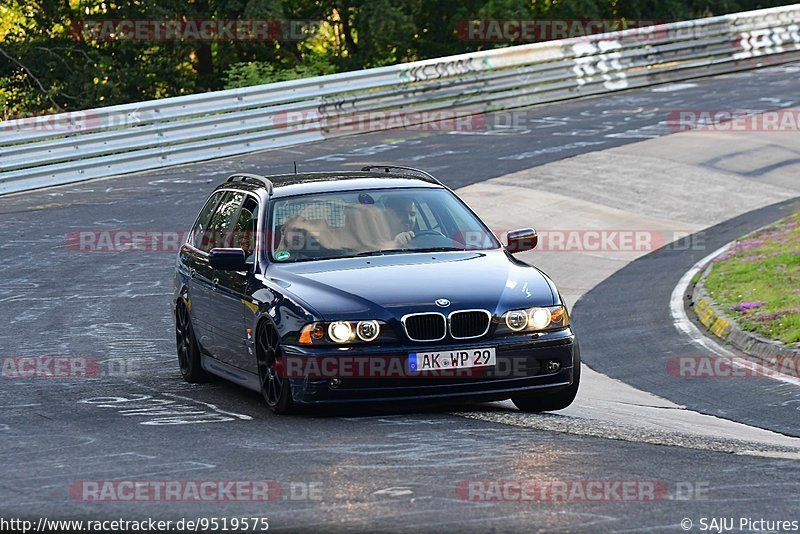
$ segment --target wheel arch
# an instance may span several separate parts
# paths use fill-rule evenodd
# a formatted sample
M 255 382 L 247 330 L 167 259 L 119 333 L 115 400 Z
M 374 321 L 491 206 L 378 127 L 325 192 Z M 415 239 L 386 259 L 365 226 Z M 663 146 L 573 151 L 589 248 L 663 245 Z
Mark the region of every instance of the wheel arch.
M 191 314 L 191 301 L 188 295 L 189 291 L 188 285 L 184 283 L 174 292 L 171 304 L 173 318 L 177 312 L 180 305 L 183 305 L 187 307 L 187 311 Z

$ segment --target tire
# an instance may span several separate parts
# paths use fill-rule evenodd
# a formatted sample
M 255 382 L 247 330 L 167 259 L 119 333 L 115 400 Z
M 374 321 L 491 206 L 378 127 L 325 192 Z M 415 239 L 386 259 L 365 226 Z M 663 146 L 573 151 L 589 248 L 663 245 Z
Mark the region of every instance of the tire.
M 264 321 L 259 325 L 256 341 L 256 355 L 261 394 L 273 413 L 283 415 L 293 413 L 295 409 L 289 382 L 282 371 L 282 359 L 279 336 L 274 328 L 268 322 Z
M 568 387 L 554 393 L 541 395 L 512 397 L 512 401 L 517 408 L 522 411 L 536 413 L 562 410 L 570 406 L 576 397 L 580 385 L 581 363 L 579 352 L 573 364 L 574 368 L 573 383 Z
M 175 312 L 176 334 L 176 342 L 179 367 L 183 378 L 186 382 L 193 383 L 199 383 L 207 381 L 208 377 L 207 373 L 202 369 L 200 349 L 193 330 L 191 322 L 191 318 L 184 302 L 182 300 L 177 304 Z

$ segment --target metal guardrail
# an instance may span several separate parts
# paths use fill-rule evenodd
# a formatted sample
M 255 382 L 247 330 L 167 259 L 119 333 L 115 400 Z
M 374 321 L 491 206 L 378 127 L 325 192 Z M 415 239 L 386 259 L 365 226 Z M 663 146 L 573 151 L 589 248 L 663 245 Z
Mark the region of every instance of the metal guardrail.
M 235 155 L 315 141 L 351 133 L 347 130 L 369 112 L 401 112 L 408 118 L 413 112 L 420 122 L 437 119 L 436 112 L 450 110 L 465 114 L 476 114 L 758 67 L 768 62 L 776 64 L 800 59 L 800 4 L 788 6 L 562 40 L 510 47 L 397 65 L 244 88 L 121 105 L 50 116 L 0 122 L 0 194 Z

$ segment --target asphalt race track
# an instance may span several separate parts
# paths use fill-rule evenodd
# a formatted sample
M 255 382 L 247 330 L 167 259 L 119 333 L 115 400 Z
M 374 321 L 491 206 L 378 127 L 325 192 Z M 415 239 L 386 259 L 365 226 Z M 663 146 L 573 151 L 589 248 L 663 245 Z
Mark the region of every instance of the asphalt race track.
M 666 369 L 668 359 L 677 354 L 698 356 L 712 354 L 693 347 L 691 341 L 675 335 L 669 308 L 664 306 L 682 274 L 701 258 L 682 250 L 664 248 L 636 261 L 613 275 L 584 296 L 574 311 L 573 318 L 580 327 L 579 335 L 586 339 L 587 363 L 594 369 L 642 389 L 700 411 L 800 438 L 800 414 L 795 406 L 800 405 L 800 389 L 796 384 L 778 383 L 772 379 L 755 377 L 748 380 L 684 380 L 656 370 Z M 784 216 L 786 212 L 800 209 L 799 200 L 791 200 L 737 217 L 704 232 L 709 253 L 745 233 Z M 631 313 L 642 319 L 613 330 L 603 327 L 604 310 L 631 304 Z M 647 352 L 641 351 L 643 358 L 630 358 L 630 351 L 620 350 L 620 337 L 631 347 L 648 347 Z M 653 272 L 664 273 L 654 279 Z
M 170 519 L 268 517 L 271 530 L 454 531 L 684 531 L 680 522 L 690 518 L 698 531 L 702 517 L 800 521 L 800 384 L 767 379 L 700 381 L 679 380 L 664 371 L 666 358 L 706 353 L 673 326 L 668 302 L 676 283 L 692 265 L 726 243 L 798 209 L 798 133 L 755 134 L 677 133 L 664 121 L 673 110 L 770 109 L 797 107 L 799 65 L 793 64 L 548 105 L 488 117 L 486 127 L 462 132 L 380 132 L 276 151 L 0 197 L 0 357 L 53 355 L 86 356 L 124 364 L 111 376 L 89 379 L 0 379 L 0 516 L 36 519 Z M 274 417 L 256 394 L 220 381 L 202 385 L 184 384 L 178 371 L 170 303 L 174 252 L 81 252 L 68 245 L 68 234 L 85 230 L 185 231 L 211 189 L 231 172 L 290 173 L 294 160 L 302 171 L 358 168 L 367 163 L 396 163 L 428 169 L 461 194 L 494 228 L 553 227 L 554 213 L 566 212 L 572 228 L 598 228 L 654 228 L 702 237 L 702 247 L 666 247 L 634 255 L 529 253 L 523 259 L 542 265 L 565 292 L 581 342 L 586 372 L 576 407 L 551 415 L 521 414 L 507 402 L 414 409 L 334 411 L 295 417 Z M 275 480 L 281 489 L 270 502 L 90 501 L 74 490 L 86 481 Z M 478 503 L 464 491 L 470 481 L 533 480 L 575 483 L 627 481 L 658 489 L 655 499 L 579 499 L 540 502 L 510 498 Z

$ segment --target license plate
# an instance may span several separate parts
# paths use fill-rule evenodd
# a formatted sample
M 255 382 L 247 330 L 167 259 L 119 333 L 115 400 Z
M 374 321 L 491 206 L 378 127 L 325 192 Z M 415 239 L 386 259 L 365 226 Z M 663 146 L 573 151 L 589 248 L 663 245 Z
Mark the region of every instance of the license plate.
M 413 353 L 409 354 L 409 370 L 413 372 L 437 370 L 459 369 L 494 366 L 496 363 L 496 352 L 495 348 L 485 348 L 481 349 L 460 349 L 456 350 L 418 353 Z

